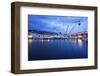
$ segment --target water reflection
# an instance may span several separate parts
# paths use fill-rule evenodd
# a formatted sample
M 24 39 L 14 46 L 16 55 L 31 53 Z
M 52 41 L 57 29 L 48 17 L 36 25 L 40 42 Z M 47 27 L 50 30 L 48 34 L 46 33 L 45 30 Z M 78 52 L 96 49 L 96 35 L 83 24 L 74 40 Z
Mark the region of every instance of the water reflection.
M 28 60 L 46 60 L 50 59 L 48 60 L 53 59 L 72 59 L 83 58 L 87 58 L 88 56 L 88 52 L 87 48 L 88 50 L 87 42 L 83 40 L 79 39 L 51 39 L 53 40 L 49 39 L 45 39 L 35 40 L 29 39 L 28 42 L 29 40 L 29 44 L 28 51 L 29 49 L 28 56 Z
M 28 41 L 29 44 L 32 44 L 33 40 L 34 39 L 29 38 Z
M 80 39 L 78 39 L 78 43 L 81 48 L 82 46 L 82 40 Z
M 45 42 L 49 42 L 51 40 L 49 39 L 43 39 L 40 41 Z

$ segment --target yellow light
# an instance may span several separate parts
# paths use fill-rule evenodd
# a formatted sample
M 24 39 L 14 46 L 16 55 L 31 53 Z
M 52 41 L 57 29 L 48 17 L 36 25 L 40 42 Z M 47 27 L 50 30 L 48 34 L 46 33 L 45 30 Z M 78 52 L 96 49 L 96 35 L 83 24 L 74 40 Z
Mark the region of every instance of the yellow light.
M 31 44 L 33 41 L 33 39 L 28 39 L 29 44 Z

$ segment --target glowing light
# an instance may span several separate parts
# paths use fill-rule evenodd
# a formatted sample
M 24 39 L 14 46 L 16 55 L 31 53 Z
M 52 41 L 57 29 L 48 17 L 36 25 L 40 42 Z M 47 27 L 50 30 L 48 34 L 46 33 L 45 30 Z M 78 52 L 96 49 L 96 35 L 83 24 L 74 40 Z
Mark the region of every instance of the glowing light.
M 32 35 L 28 35 L 28 38 L 33 38 L 33 36 Z
M 50 41 L 48 38 L 48 43 Z
M 79 34 L 78 38 L 82 38 L 81 34 L 80 36 Z
M 49 37 L 48 39 L 43 39 L 40 41 L 45 42 L 49 42 L 50 41 Z
M 82 46 L 82 40 L 80 39 L 78 39 L 78 43 L 81 48 Z
M 33 41 L 33 39 L 28 39 L 29 44 L 31 44 Z

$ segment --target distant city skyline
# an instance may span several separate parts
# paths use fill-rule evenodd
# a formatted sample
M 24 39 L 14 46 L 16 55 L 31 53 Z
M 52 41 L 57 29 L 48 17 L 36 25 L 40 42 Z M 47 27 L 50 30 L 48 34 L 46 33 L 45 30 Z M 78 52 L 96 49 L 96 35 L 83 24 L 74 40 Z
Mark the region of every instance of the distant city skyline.
M 50 16 L 46 15 L 28 15 L 28 30 L 32 30 L 32 29 L 44 31 L 53 32 L 59 33 L 60 32 L 64 34 L 72 33 L 83 32 L 88 31 L 88 17 L 84 17 L 74 16 L 52 16 L 48 15 Z

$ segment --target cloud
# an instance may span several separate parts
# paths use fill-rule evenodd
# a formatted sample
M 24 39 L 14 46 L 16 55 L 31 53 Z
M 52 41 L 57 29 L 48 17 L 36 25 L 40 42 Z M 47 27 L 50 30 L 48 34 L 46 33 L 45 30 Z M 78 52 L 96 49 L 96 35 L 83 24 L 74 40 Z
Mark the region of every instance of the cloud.
M 29 29 L 35 28 L 36 29 L 44 30 L 45 31 L 56 32 L 60 32 L 65 33 L 67 28 L 68 28 L 68 31 L 66 32 L 70 32 L 71 28 L 75 26 L 75 28 L 71 31 L 74 32 L 78 32 L 82 31 L 87 30 L 88 23 L 87 19 L 88 21 L 87 17 L 75 17 L 65 16 L 67 17 L 59 16 L 45 16 L 39 15 L 41 16 L 37 15 L 31 15 L 30 17 L 29 15 L 29 20 L 28 21 L 29 25 Z M 81 24 L 81 26 L 78 26 L 78 22 L 80 18 Z M 68 27 L 69 25 L 69 29 Z

